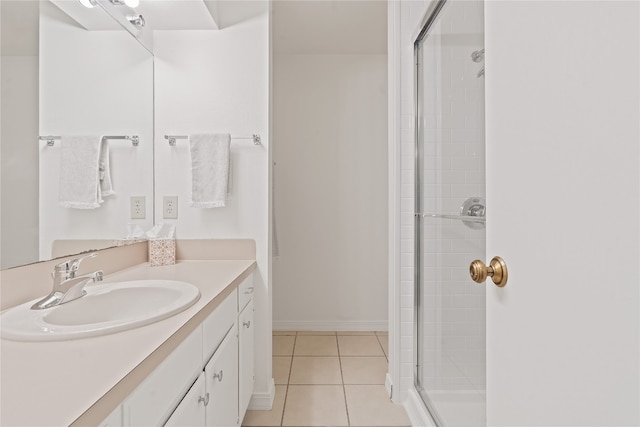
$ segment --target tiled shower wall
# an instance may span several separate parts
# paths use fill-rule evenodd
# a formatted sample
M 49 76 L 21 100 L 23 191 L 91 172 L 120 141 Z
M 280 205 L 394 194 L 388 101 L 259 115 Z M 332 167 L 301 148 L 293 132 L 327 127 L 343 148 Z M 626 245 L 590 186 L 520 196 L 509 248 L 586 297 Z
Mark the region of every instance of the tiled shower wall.
M 484 259 L 484 231 L 465 228 L 460 221 L 428 219 L 423 223 L 426 240 L 424 277 L 429 288 L 425 309 L 428 334 L 426 359 L 432 359 L 426 366 L 426 372 L 433 374 L 424 379 L 435 387 L 447 388 L 484 389 L 485 343 L 484 286 L 476 285 L 468 279 L 468 265 L 474 259 Z M 436 213 L 458 213 L 460 206 L 467 197 L 484 195 L 484 115 L 478 107 L 483 105 L 483 81 L 475 76 L 481 66 L 470 59 L 472 48 L 464 45 L 447 50 L 451 53 L 439 59 L 439 79 L 430 79 L 431 91 L 437 89 L 439 96 L 424 115 L 431 118 L 425 125 L 429 130 L 424 152 L 425 162 L 424 211 Z M 403 394 L 413 385 L 413 344 L 414 198 L 415 180 L 414 149 L 415 139 L 414 82 L 414 60 L 413 45 L 431 1 L 401 1 L 400 6 L 400 98 L 401 168 L 400 215 L 401 359 L 400 383 Z M 483 22 L 472 16 L 483 13 L 482 2 L 463 2 L 454 23 L 446 22 L 446 32 L 476 33 L 479 29 L 469 25 L 473 21 Z M 437 382 L 434 373 L 439 372 Z

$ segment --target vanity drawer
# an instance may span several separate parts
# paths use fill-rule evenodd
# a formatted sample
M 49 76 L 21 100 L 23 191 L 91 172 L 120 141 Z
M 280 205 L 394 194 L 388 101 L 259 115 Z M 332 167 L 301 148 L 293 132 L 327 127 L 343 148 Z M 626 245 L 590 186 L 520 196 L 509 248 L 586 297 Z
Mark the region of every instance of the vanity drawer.
M 220 344 L 234 323 L 238 312 L 236 304 L 238 290 L 234 290 L 203 322 L 203 350 L 202 354 L 204 362 L 208 361 Z
M 238 312 L 241 312 L 248 303 L 248 302 L 252 300 L 254 291 L 253 278 L 253 274 L 251 274 L 239 285 L 238 290 Z

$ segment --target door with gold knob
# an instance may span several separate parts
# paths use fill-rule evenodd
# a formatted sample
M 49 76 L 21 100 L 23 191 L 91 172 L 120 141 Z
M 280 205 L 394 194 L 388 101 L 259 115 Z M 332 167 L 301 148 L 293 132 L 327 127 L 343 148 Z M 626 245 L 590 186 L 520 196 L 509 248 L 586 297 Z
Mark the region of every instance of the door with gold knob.
M 640 224 L 640 6 L 639 2 L 599 1 L 485 1 L 487 69 L 486 76 L 487 229 L 486 256 L 476 258 L 485 262 L 495 255 L 503 257 L 509 270 L 508 284 L 500 289 L 487 280 L 487 426 L 640 426 Z

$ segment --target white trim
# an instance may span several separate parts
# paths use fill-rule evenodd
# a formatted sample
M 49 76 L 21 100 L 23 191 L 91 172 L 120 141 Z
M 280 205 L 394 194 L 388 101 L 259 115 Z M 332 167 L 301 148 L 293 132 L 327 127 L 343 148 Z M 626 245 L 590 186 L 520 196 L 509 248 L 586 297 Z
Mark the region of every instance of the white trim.
M 401 311 L 400 262 L 400 144 L 400 98 L 401 94 L 400 77 L 401 58 L 400 39 L 400 2 L 388 1 L 388 8 L 388 119 L 388 222 L 388 240 L 389 244 L 388 253 L 388 305 L 389 319 L 388 323 L 389 333 L 389 370 L 387 377 L 389 384 L 400 385 L 401 367 L 401 322 L 400 315 Z M 394 403 L 400 403 L 402 393 L 391 393 L 391 386 L 388 391 Z
M 436 424 L 427 410 L 414 387 L 408 391 L 408 395 L 404 403 L 404 407 L 411 422 L 412 426 L 429 427 L 436 427 Z
M 388 331 L 388 320 L 370 321 L 351 321 L 329 320 L 327 321 L 273 321 L 273 330 L 276 331 Z
M 269 383 L 269 390 L 265 393 L 258 393 L 254 392 L 251 397 L 248 407 L 249 410 L 271 410 L 272 408 L 275 395 L 275 383 L 272 377 Z
M 389 373 L 386 373 L 385 378 L 385 388 L 387 392 L 387 394 L 393 401 L 393 383 Z

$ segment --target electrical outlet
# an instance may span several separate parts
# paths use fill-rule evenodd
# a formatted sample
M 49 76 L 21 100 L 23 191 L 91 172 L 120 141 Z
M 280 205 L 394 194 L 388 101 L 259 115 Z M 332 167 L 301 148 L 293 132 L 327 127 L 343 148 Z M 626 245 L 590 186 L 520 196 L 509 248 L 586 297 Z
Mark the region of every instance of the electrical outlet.
M 145 196 L 131 196 L 130 201 L 130 219 L 145 219 L 146 209 Z
M 178 219 L 178 196 L 163 196 L 163 219 Z

